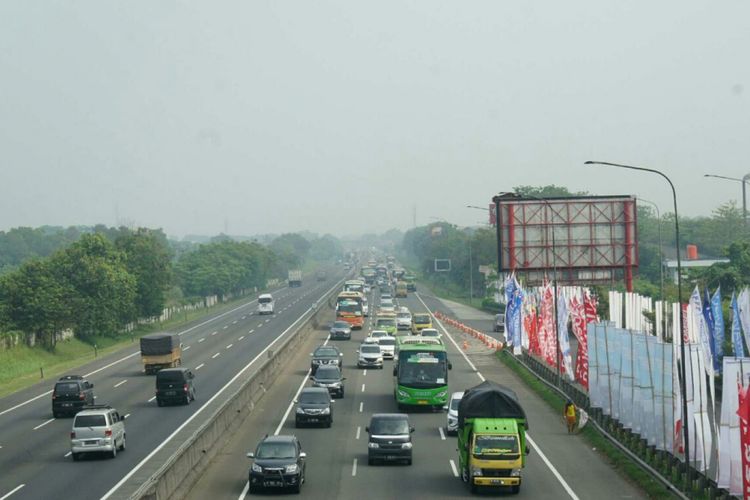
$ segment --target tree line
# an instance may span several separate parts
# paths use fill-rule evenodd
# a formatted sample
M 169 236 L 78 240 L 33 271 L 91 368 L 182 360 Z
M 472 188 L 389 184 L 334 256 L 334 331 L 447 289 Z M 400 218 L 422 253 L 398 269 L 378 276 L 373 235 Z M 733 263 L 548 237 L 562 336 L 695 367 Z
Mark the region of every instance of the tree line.
M 340 257 L 343 252 L 340 242 L 331 236 L 316 237 L 311 241 L 294 234 L 280 235 L 267 246 L 251 241 L 236 241 L 224 236 L 214 238 L 210 243 L 189 246 L 169 241 L 161 230 L 97 227 L 91 230 L 77 228 L 53 232 L 43 229 L 21 228 L 0 234 L 0 248 L 12 241 L 24 241 L 6 262 L 5 272 L 0 277 L 0 332 L 18 331 L 50 350 L 54 350 L 59 332 L 71 329 L 76 337 L 86 341 L 98 336 L 118 336 L 125 325 L 138 319 L 159 316 L 170 301 L 181 298 L 236 294 L 244 290 L 264 288 L 269 279 L 284 277 L 289 268 L 301 266 L 307 259 L 322 261 Z

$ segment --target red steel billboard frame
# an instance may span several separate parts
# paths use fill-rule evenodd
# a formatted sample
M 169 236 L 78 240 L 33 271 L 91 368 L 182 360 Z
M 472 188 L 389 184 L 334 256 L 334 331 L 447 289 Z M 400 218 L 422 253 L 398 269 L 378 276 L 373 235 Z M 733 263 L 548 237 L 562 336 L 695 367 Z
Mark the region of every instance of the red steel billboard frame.
M 574 284 L 587 283 L 604 283 L 612 281 L 617 273 L 621 270 L 628 290 L 632 290 L 633 270 L 638 267 L 637 222 L 636 198 L 632 196 L 606 196 L 550 198 L 540 199 L 517 197 L 504 197 L 499 200 L 500 243 L 502 251 L 501 267 L 503 271 L 513 271 L 524 274 L 530 284 L 540 282 L 556 268 L 558 282 Z

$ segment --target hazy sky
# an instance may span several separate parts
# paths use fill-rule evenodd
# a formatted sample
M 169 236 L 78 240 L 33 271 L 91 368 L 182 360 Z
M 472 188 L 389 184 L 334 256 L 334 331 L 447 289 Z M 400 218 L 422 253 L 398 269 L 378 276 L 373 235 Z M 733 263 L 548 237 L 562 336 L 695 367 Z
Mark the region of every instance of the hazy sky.
M 741 183 L 703 179 L 704 172 L 739 177 L 750 171 L 750 1 L 652 1 L 357 1 L 52 1 L 0 0 L 0 230 L 21 225 L 115 224 L 115 220 L 164 229 L 170 235 L 219 233 L 246 234 L 302 230 L 345 234 L 411 227 L 413 205 L 420 225 L 439 217 L 464 226 L 486 220 L 482 212 L 465 208 L 467 204 L 486 205 L 493 194 L 520 185 L 558 184 L 598 194 L 634 194 L 657 202 L 665 213 L 672 203 L 667 185 L 653 175 L 581 165 L 591 159 L 655 167 L 673 177 L 683 214 L 707 214 L 723 201 L 740 198 Z

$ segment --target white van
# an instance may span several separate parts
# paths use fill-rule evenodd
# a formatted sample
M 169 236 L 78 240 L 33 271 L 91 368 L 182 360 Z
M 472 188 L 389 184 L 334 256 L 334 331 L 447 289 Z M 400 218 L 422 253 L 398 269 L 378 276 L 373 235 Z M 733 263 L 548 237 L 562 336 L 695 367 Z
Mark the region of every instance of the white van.
M 259 315 L 268 314 L 274 314 L 274 300 L 271 294 L 261 294 L 258 299 L 258 306 L 257 311 Z

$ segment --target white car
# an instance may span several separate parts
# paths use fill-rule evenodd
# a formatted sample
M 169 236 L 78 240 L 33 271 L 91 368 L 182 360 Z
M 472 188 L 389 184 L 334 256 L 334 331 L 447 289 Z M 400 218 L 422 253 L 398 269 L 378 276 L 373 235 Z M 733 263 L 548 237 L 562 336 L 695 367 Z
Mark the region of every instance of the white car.
M 389 335 L 387 331 L 383 330 L 374 330 L 370 333 L 369 337 L 373 338 L 378 339 L 382 337 L 388 337 Z
M 437 329 L 429 328 L 425 328 L 420 331 L 420 335 L 423 337 L 426 337 L 441 338 L 441 335 Z
M 384 359 L 393 359 L 395 354 L 396 338 L 389 336 L 382 336 L 377 339 L 381 350 L 382 355 Z
M 453 392 L 448 403 L 444 408 L 447 412 L 447 419 L 446 432 L 450 435 L 458 432 L 458 406 L 465 392 Z
M 274 300 L 271 294 L 261 294 L 258 298 L 258 304 L 257 311 L 259 315 L 270 314 L 274 314 Z
M 78 461 L 83 453 L 96 452 L 104 452 L 114 459 L 119 451 L 124 451 L 126 446 L 126 437 L 124 420 L 115 409 L 107 405 L 92 405 L 77 413 L 75 417 L 70 435 L 71 454 L 74 461 Z
M 369 306 L 366 297 L 363 297 L 362 308 L 364 318 L 365 317 L 369 316 Z
M 397 330 L 407 330 L 411 329 L 412 316 L 410 312 L 401 311 L 397 313 Z
M 379 343 L 372 343 L 368 342 L 360 345 L 359 349 L 357 350 L 358 356 L 357 366 L 361 368 L 369 368 L 367 367 L 383 369 L 383 357 Z

